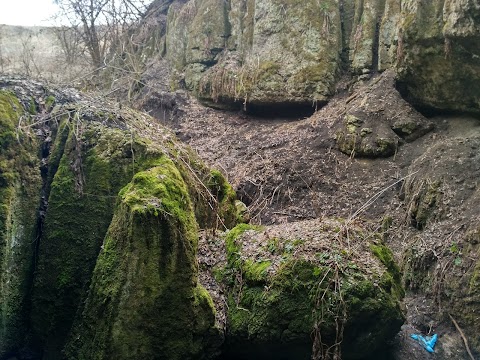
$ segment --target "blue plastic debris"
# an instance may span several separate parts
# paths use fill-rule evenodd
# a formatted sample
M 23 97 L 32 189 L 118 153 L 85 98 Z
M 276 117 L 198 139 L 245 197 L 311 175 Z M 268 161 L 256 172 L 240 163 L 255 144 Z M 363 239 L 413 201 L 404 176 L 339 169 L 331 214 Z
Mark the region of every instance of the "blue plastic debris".
M 415 334 L 410 334 L 411 338 L 418 341 L 425 349 L 427 351 L 430 353 L 434 353 L 434 348 L 438 337 L 436 333 L 432 336 L 427 336 L 425 337 L 421 335 Z

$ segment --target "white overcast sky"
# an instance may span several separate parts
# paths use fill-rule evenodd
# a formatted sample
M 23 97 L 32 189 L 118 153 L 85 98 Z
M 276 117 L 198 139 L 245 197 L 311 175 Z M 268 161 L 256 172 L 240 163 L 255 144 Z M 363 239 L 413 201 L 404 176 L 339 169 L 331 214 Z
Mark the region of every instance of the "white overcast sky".
M 49 26 L 48 18 L 52 16 L 57 11 L 57 7 L 53 4 L 53 0 L 0 0 L 0 24 L 31 26 L 37 25 L 38 26 Z

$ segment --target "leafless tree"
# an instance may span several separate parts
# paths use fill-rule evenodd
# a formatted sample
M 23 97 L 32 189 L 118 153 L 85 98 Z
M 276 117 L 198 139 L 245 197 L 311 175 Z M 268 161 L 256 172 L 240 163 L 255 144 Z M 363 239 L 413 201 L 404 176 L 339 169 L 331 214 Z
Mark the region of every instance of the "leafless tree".
M 118 46 L 122 43 L 121 38 L 127 31 L 139 18 L 143 16 L 148 0 L 53 0 L 60 8 L 59 16 L 64 22 L 66 19 L 70 28 L 75 30 L 89 55 L 91 63 L 94 68 L 100 68 L 109 60 L 108 57 L 116 53 Z
M 32 34 L 28 33 L 26 36 L 21 39 L 21 62 L 23 66 L 22 71 L 28 76 L 33 76 L 33 70 L 35 70 L 37 77 L 41 73 L 35 61 L 35 47 Z
M 54 27 L 53 32 L 59 43 L 63 54 L 65 58 L 66 63 L 70 65 L 73 64 L 78 57 L 81 56 L 83 47 L 81 43 L 80 31 L 77 27 L 67 26 L 63 25 L 63 26 Z

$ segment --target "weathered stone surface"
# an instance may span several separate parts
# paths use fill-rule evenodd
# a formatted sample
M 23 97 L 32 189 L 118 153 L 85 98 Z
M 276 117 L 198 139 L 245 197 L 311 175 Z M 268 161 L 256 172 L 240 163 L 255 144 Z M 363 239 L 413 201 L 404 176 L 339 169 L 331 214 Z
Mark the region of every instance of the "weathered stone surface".
M 440 1 L 425 1 L 409 0 L 402 3 L 402 9 L 398 50 L 398 65 L 399 81 L 410 101 L 420 106 L 443 110 L 465 111 L 478 113 L 480 108 L 480 7 L 477 1 L 460 0 Z
M 215 334 L 214 321 L 214 311 L 210 297 L 204 289 L 197 285 L 196 249 L 197 243 L 197 229 L 192 204 L 185 184 L 180 173 L 170 159 L 164 158 L 154 167 L 136 174 L 128 185 L 123 188 L 119 195 L 120 199 L 97 261 L 85 307 L 71 336 L 71 340 L 67 347 L 67 359 L 130 359 L 134 358 L 185 359 L 198 358 L 208 344 L 207 336 Z
M 167 55 L 181 72 L 185 69 L 185 80 L 187 87 L 205 101 L 230 104 L 243 102 L 272 105 L 280 103 L 305 105 L 317 101 L 324 101 L 332 94 L 339 67 L 342 42 L 340 23 L 341 19 L 338 4 L 330 2 L 270 0 L 266 1 L 232 1 L 231 6 L 221 0 L 198 2 L 190 1 L 184 5 L 170 6 L 167 30 Z
M 355 1 L 355 11 L 352 31 L 350 37 L 350 60 L 352 69 L 356 72 L 360 72 L 368 73 L 375 67 L 378 60 L 377 56 L 379 32 L 379 26 L 385 7 L 385 0 L 365 0 L 365 1 Z
M 397 56 L 398 32 L 398 28 L 401 17 L 401 0 L 387 0 L 385 4 L 385 10 L 383 18 L 382 18 L 379 30 L 378 55 L 378 70 L 383 71 L 394 66 L 396 62 Z
M 187 88 L 208 105 L 224 108 L 244 105 L 248 110 L 248 104 L 264 106 L 294 105 L 307 106 L 313 102 L 323 103 L 333 95 L 341 69 L 350 69 L 353 74 L 367 74 L 392 68 L 398 69 L 400 85 L 406 96 L 416 105 L 438 109 L 479 112 L 480 83 L 479 56 L 480 17 L 478 4 L 471 0 L 428 1 L 410 0 L 403 2 L 399 0 L 351 0 L 340 2 L 327 1 L 271 0 L 234 0 L 227 2 L 220 0 L 191 0 L 186 2 L 176 1 L 169 7 L 166 40 L 166 55 L 184 80 Z
M 379 118 L 369 117 L 362 113 L 355 114 L 346 114 L 343 120 L 343 129 L 337 133 L 336 141 L 341 151 L 352 156 L 381 157 L 386 157 L 394 154 L 398 146 L 398 139 L 388 126 L 380 121 Z M 369 127 L 373 125 L 375 128 Z

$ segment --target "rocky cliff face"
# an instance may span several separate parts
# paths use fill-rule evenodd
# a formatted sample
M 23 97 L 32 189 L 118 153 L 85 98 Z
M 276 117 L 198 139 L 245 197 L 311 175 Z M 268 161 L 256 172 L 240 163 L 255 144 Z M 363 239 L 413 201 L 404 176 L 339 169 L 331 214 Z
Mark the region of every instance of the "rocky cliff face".
M 399 80 L 409 98 L 418 105 L 444 110 L 479 112 L 480 104 L 480 6 L 477 1 L 459 0 L 440 1 L 404 1 L 402 5 L 401 19 L 399 31 L 398 66 Z
M 480 92 L 479 37 L 480 32 L 479 5 L 474 1 L 465 0 L 435 1 L 411 0 L 346 0 L 340 1 L 318 0 L 195 0 L 166 2 L 162 0 L 153 4 L 152 8 L 167 11 L 166 32 L 163 39 L 165 56 L 177 71 L 172 80 L 173 87 L 180 79 L 200 100 L 217 107 L 237 107 L 243 104 L 246 108 L 302 106 L 323 103 L 333 95 L 340 77 L 347 70 L 358 75 L 394 68 L 398 71 L 398 79 L 405 96 L 420 107 L 447 110 L 478 112 Z

